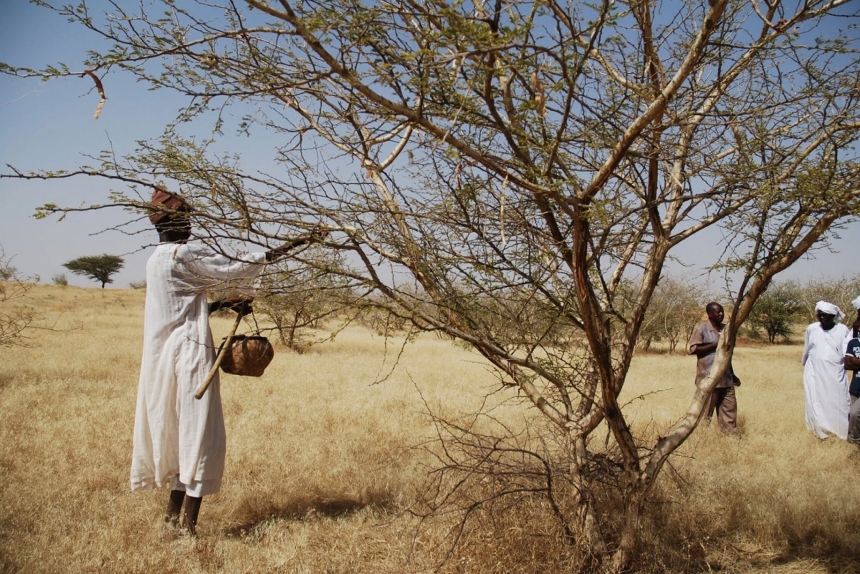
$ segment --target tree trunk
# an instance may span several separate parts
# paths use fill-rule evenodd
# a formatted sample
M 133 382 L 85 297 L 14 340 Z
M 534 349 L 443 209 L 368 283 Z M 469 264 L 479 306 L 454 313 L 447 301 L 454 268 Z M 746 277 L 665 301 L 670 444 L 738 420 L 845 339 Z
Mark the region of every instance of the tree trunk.
M 293 316 L 293 319 L 289 329 L 288 343 L 288 347 L 294 350 L 298 350 L 295 346 L 295 342 L 296 334 L 298 327 L 298 316 L 297 314 Z
M 621 537 L 617 548 L 611 558 L 610 563 L 606 566 L 605 571 L 612 574 L 617 574 L 629 571 L 633 561 L 638 542 L 639 526 L 639 521 L 641 510 L 642 494 L 636 492 L 630 494 L 625 501 L 624 515 L 622 524 Z
M 579 540 L 573 540 L 578 546 L 589 554 L 598 556 L 606 555 L 606 544 L 600 532 L 598 521 L 594 514 L 593 486 L 583 475 L 583 462 L 588 454 L 586 446 L 585 437 L 574 430 L 570 429 L 569 437 L 571 441 L 572 456 L 569 469 L 571 483 L 578 498 L 576 502 L 576 519 L 579 530 Z

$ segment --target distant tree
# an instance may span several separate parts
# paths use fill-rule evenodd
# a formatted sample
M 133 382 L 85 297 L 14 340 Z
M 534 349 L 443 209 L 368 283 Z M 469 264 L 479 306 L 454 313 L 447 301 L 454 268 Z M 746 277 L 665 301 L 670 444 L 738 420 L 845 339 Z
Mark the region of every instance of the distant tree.
M 68 281 L 65 275 L 66 274 L 59 273 L 61 274 L 56 274 L 52 279 L 52 280 L 55 285 L 62 286 L 64 287 L 68 285 Z
M 8 281 L 13 279 L 17 274 L 17 268 L 11 265 L 8 259 L 4 259 L 0 264 L 0 280 L 4 281 Z
M 129 282 L 129 287 L 136 290 L 143 289 L 147 288 L 146 287 L 146 280 L 144 279 L 145 280 L 135 281 Z
M 75 274 L 85 276 L 95 281 L 101 282 L 103 289 L 107 283 L 113 283 L 112 276 L 124 267 L 124 258 L 114 255 L 104 254 L 96 256 L 86 256 L 77 258 L 63 264 L 68 270 Z
M 752 329 L 756 331 L 760 329 L 765 331 L 771 344 L 775 343 L 777 336 L 786 339 L 790 337 L 792 324 L 796 321 L 803 311 L 802 290 L 798 283 L 792 281 L 784 283 L 772 284 L 759 299 L 755 305 L 749 317 L 749 322 Z
M 22 345 L 28 337 L 27 332 L 33 327 L 33 323 L 39 319 L 38 313 L 26 303 L 29 298 L 29 291 L 33 288 L 34 279 L 38 282 L 38 277 L 31 277 L 24 279 L 18 276 L 17 269 L 10 265 L 11 258 L 6 256 L 5 252 L 0 245 L 0 275 L 4 283 L 0 283 L 0 348 Z
M 258 315 L 268 318 L 275 326 L 280 342 L 294 351 L 303 352 L 319 340 L 308 331 L 320 328 L 322 321 L 334 317 L 352 303 L 351 291 L 338 283 L 337 277 L 328 276 L 314 271 L 283 268 L 263 278 L 262 296 L 255 301 L 254 308 Z
M 647 351 L 652 341 L 667 340 L 669 347 L 669 353 L 675 353 L 678 344 L 689 336 L 693 328 L 704 316 L 704 304 L 707 297 L 704 290 L 701 286 L 683 278 L 678 279 L 664 275 L 657 286 L 643 324 L 640 347 Z
M 811 321 L 815 321 L 814 309 L 816 302 L 823 300 L 836 304 L 846 315 L 851 316 L 853 307 L 850 302 L 860 294 L 860 273 L 849 276 L 845 275 L 835 278 L 824 278 L 808 280 L 802 287 L 799 296 L 801 301 L 803 316 Z

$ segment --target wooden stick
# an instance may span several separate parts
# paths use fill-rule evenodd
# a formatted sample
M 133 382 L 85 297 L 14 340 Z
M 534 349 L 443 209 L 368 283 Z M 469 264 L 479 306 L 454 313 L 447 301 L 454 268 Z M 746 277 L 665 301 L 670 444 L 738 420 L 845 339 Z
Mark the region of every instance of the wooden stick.
M 242 318 L 242 314 L 237 312 L 237 318 L 229 334 L 221 347 L 214 363 L 204 382 L 198 388 L 195 394 L 195 399 L 201 399 L 210 385 L 216 374 L 227 352 L 231 351 L 232 345 L 232 341 L 234 337 Z

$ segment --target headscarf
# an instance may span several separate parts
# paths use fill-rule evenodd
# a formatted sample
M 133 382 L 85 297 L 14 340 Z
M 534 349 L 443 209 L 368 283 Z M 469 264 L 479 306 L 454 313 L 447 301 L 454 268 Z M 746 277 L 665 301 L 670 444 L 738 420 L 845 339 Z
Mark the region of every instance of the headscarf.
M 860 296 L 859 296 L 852 301 L 852 305 L 856 310 L 860 310 Z
M 819 311 L 823 313 L 835 316 L 837 320 L 844 318 L 844 314 L 839 307 L 834 304 L 824 301 L 817 301 L 815 308 L 815 312 L 818 313 Z
M 155 186 L 151 200 L 151 211 L 149 217 L 151 223 L 155 225 L 178 215 L 186 218 L 191 209 L 185 198 L 178 194 L 166 191 Z

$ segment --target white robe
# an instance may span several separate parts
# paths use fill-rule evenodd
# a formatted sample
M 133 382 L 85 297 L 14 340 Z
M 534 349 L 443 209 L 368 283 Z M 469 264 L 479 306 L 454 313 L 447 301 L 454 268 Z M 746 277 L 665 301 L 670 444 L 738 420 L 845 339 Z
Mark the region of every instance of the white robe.
M 253 253 L 240 260 L 230 259 L 201 244 L 159 244 L 147 263 L 144 343 L 133 437 L 133 454 L 130 479 L 132 490 L 172 485 L 197 497 L 219 491 L 223 474 L 226 450 L 226 439 L 218 374 L 201 400 L 193 398 L 197 387 L 204 381 L 214 361 L 215 351 L 208 320 L 207 289 L 224 288 L 237 280 L 254 278 L 261 271 L 265 253 Z
M 828 331 L 824 330 L 818 322 L 807 326 L 802 362 L 804 366 L 804 388 L 806 403 L 806 425 L 818 437 L 823 439 L 832 434 L 843 439 L 847 438 L 850 403 L 848 378 L 844 369 L 844 358 L 850 330 L 844 325 L 838 323 Z

